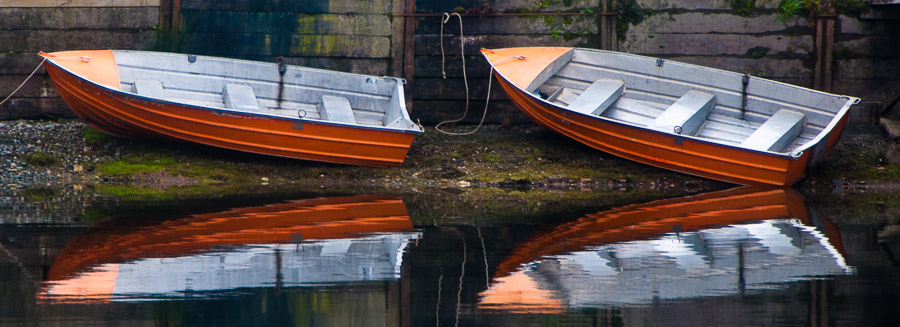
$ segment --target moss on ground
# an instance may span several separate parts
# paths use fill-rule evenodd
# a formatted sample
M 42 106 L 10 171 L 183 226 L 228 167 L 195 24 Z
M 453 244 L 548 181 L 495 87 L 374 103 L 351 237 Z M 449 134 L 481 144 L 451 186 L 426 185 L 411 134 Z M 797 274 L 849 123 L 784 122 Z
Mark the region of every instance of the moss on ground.
M 93 145 L 98 145 L 103 144 L 109 142 L 115 138 L 94 128 L 87 127 L 82 130 L 81 136 L 84 140 L 86 144 Z
M 22 159 L 25 162 L 30 165 L 46 167 L 55 165 L 59 164 L 60 160 L 59 158 L 53 155 L 42 152 L 32 152 L 24 155 Z
M 251 185 L 285 189 L 344 191 L 351 193 L 428 193 L 445 194 L 448 189 L 468 197 L 492 199 L 477 205 L 484 207 L 502 207 L 517 193 L 499 194 L 521 190 L 533 190 L 526 196 L 539 204 L 541 198 L 571 198 L 581 193 L 633 197 L 628 191 L 680 193 L 725 188 L 729 185 L 652 167 L 615 157 L 534 125 L 527 124 L 508 127 L 486 126 L 471 136 L 448 136 L 429 129 L 414 142 L 402 167 L 396 168 L 375 168 L 323 163 L 258 155 L 178 142 L 146 141 L 112 138 L 104 142 L 103 152 L 124 154 L 98 163 L 92 174 L 106 185 L 95 189 L 100 194 L 140 198 L 162 198 L 185 195 L 218 194 L 231 191 L 240 192 L 240 188 L 230 185 Z M 900 165 L 885 163 L 884 152 L 891 140 L 885 138 L 876 126 L 850 124 L 838 145 L 821 166 L 795 187 L 806 194 L 831 190 L 837 181 L 848 184 L 871 183 L 893 183 L 900 179 Z M 171 178 L 187 178 L 190 182 L 163 182 Z

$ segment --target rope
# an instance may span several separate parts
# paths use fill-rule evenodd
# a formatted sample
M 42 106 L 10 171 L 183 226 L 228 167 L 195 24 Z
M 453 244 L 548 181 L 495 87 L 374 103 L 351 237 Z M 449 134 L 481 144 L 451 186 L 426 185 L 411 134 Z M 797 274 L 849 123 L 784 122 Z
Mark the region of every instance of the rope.
M 479 123 L 474 130 L 466 132 L 453 132 L 441 130 L 440 126 L 450 123 L 455 123 L 461 121 L 466 118 L 469 110 L 469 103 L 470 93 L 467 79 L 465 59 L 463 26 L 462 21 L 462 16 L 457 13 L 450 14 L 444 13 L 440 30 L 440 43 L 442 59 L 442 76 L 446 80 L 445 61 L 445 56 L 443 44 L 443 25 L 447 23 L 453 14 L 459 18 L 460 30 L 460 41 L 462 68 L 465 90 L 465 109 L 463 114 L 460 118 L 444 121 L 436 125 L 435 128 L 438 132 L 448 135 L 461 136 L 473 134 L 478 131 L 485 121 L 486 116 L 490 99 L 491 82 L 493 75 L 493 66 L 490 71 L 487 98 L 483 115 Z
M 30 80 L 43 64 L 46 60 L 46 58 L 44 58 L 37 66 L 32 72 L 16 89 L 12 91 L 12 93 L 0 102 L 0 106 L 1 106 L 6 102 L 16 93 Z

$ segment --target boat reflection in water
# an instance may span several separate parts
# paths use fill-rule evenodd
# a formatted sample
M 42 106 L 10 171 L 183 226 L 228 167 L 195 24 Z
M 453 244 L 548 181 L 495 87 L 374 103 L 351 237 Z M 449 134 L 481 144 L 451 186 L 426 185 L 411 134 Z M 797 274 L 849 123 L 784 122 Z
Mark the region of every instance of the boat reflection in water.
M 402 254 L 408 243 L 419 235 L 413 228 L 402 199 L 390 196 L 355 196 L 304 200 L 197 215 L 148 223 L 145 217 L 130 219 L 115 219 L 92 226 L 87 232 L 74 238 L 58 256 L 48 273 L 38 301 L 55 302 L 102 302 L 122 300 L 126 301 L 216 296 L 240 289 L 272 287 L 324 286 L 342 283 L 395 280 L 399 278 Z
M 479 308 L 515 312 L 545 313 L 558 312 L 570 308 L 641 305 L 662 301 L 714 296 L 734 295 L 775 288 L 787 282 L 854 272 L 845 262 L 837 228 L 806 207 L 803 197 L 792 190 L 743 187 L 729 190 L 627 206 L 590 215 L 539 234 L 520 244 L 497 269 L 488 289 L 479 295 Z

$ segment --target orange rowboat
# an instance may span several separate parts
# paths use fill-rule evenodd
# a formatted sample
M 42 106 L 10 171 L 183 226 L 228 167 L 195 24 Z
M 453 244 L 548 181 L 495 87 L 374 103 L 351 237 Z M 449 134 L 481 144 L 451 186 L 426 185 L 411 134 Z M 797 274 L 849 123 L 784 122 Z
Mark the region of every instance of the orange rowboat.
M 708 296 L 736 294 L 754 290 L 769 289 L 783 283 L 821 276 L 848 274 L 854 270 L 847 264 L 839 230 L 813 208 L 808 208 L 804 198 L 789 188 L 738 187 L 734 189 L 631 205 L 596 213 L 541 231 L 518 245 L 497 268 L 488 289 L 480 294 L 479 308 L 519 312 L 559 312 L 571 307 L 615 306 L 654 303 L 660 301 Z
M 55 302 L 106 302 L 117 298 L 175 296 L 191 291 L 218 291 L 238 288 L 272 287 L 276 282 L 286 286 L 395 279 L 401 263 L 399 254 L 404 250 L 408 241 L 418 238 L 402 199 L 396 196 L 363 195 L 359 196 L 307 199 L 161 220 L 155 217 L 123 217 L 104 221 L 91 226 L 81 235 L 74 237 L 58 255 L 48 272 L 39 300 Z
M 642 56 L 589 49 L 533 47 L 481 51 L 492 66 L 501 85 L 516 106 L 538 124 L 590 146 L 617 156 L 666 169 L 733 183 L 752 185 L 792 185 L 806 175 L 837 142 L 844 127 L 850 106 L 860 101 L 856 98 L 829 94 L 791 85 L 721 70 Z
M 397 166 L 401 165 L 415 136 L 423 132 L 422 128 L 411 121 L 406 110 L 402 79 L 360 75 L 276 64 L 180 54 L 128 51 L 94 50 L 41 53 L 47 63 L 46 68 L 58 91 L 71 110 L 89 125 L 108 134 L 138 138 L 169 138 L 242 151 L 299 159 L 372 166 Z

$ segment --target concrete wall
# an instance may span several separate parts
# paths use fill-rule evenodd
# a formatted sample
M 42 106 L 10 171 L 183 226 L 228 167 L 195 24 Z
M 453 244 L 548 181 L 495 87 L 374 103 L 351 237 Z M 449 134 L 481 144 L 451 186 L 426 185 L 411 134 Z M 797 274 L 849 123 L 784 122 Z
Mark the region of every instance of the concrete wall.
M 466 106 L 460 50 L 459 25 L 456 16 L 443 26 L 446 79 L 442 78 L 440 41 L 441 13 L 463 10 L 473 15 L 463 17 L 466 69 L 470 91 L 469 123 L 479 121 L 484 106 L 489 68 L 477 52 L 481 48 L 539 45 L 607 48 L 738 71 L 812 88 L 827 78 L 832 92 L 859 96 L 865 100 L 886 102 L 900 96 L 900 53 L 895 49 L 900 43 L 900 11 L 893 6 L 876 6 L 864 14 L 850 13 L 835 17 L 830 66 L 817 70 L 818 47 L 816 22 L 806 15 L 783 22 L 775 22 L 778 0 L 737 1 L 645 0 L 618 0 L 619 27 L 594 13 L 602 11 L 602 0 L 477 0 L 454 1 L 424 0 L 312 0 L 308 1 L 252 0 L 215 1 L 211 0 L 44 0 L 30 1 L 0 0 L 0 96 L 5 97 L 38 64 L 37 51 L 102 48 L 159 50 L 272 61 L 278 56 L 286 56 L 288 63 L 368 74 L 401 76 L 410 79 L 409 90 L 413 118 L 429 124 L 461 116 Z M 70 115 L 42 71 L 11 102 L 0 107 L 0 119 L 60 115 Z M 515 122 L 528 121 L 494 87 L 488 122 Z M 580 16 L 545 15 L 554 12 L 585 12 Z M 494 16 L 495 13 L 527 14 L 523 16 Z M 419 16 L 406 18 L 408 12 Z M 754 5 L 739 7 L 740 2 Z
M 134 49 L 147 50 L 156 48 L 157 34 L 156 27 L 159 23 L 159 0 L 73 0 L 69 1 L 53 0 L 34 0 L 28 1 L 0 0 L 0 100 L 9 95 L 31 73 L 41 60 L 37 53 L 67 50 L 90 49 Z M 25 118 L 35 118 L 72 115 L 60 98 L 42 67 L 34 77 L 7 103 L 0 107 L 0 119 Z

